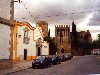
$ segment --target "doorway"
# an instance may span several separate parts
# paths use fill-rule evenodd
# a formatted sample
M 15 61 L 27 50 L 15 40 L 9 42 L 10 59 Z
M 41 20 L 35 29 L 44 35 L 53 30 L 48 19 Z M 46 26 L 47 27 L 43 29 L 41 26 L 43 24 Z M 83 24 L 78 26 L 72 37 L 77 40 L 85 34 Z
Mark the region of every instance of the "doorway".
M 62 48 L 61 51 L 61 53 L 64 53 L 64 48 Z
M 24 60 L 27 60 L 27 49 L 24 49 Z
M 40 56 L 41 52 L 40 51 L 40 47 L 38 47 L 38 56 Z

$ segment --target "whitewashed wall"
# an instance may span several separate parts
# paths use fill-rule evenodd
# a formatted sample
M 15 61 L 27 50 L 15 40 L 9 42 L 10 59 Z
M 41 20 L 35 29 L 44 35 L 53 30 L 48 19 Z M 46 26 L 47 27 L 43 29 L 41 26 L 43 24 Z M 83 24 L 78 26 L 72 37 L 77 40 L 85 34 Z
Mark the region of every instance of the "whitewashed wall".
M 43 43 L 42 42 L 42 46 L 41 55 L 49 55 L 49 44 L 47 42 L 43 41 L 43 37 L 42 33 L 43 35 L 41 27 L 36 27 L 36 29 L 34 31 L 34 39 L 36 42 L 38 38 L 41 38 Z
M 11 0 L 0 0 L 0 17 L 10 20 L 10 15 L 11 17 L 10 10 L 10 4 Z
M 9 44 L 10 40 L 11 42 L 10 32 L 11 34 L 10 26 L 4 25 L 5 24 L 0 24 L 0 59 L 9 59 L 9 55 L 10 55 L 9 49 L 11 46 Z
M 34 38 L 33 34 L 33 30 L 30 30 L 29 33 L 28 37 L 30 38 L 29 45 L 28 57 L 29 56 L 36 56 L 36 42 L 32 39 Z
M 49 55 L 49 44 L 47 42 L 43 42 L 42 45 L 42 55 Z
M 42 39 L 42 43 L 43 41 L 42 31 L 41 27 L 36 27 L 36 29 L 34 31 L 34 39 L 36 42 L 38 38 L 41 38 Z
M 18 56 L 22 58 L 23 60 L 24 54 L 24 49 L 27 49 L 27 56 L 36 56 L 36 43 L 37 42 L 33 41 L 33 30 L 29 30 L 28 33 L 28 37 L 30 38 L 29 43 L 30 44 L 27 44 L 23 43 L 24 33 L 24 28 L 26 28 L 26 26 L 20 26 L 22 27 L 18 26 L 18 30 L 17 39 L 18 44 L 17 45 L 17 52 Z M 18 35 L 21 35 L 21 38 L 18 37 Z

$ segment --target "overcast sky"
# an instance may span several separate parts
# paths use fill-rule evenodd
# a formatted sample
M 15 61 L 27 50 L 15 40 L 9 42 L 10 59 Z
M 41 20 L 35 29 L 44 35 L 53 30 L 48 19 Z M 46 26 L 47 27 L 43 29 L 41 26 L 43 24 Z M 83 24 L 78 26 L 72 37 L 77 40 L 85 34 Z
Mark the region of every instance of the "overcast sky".
M 52 36 L 56 35 L 53 33 L 55 29 L 55 25 L 59 25 L 62 24 L 67 25 L 71 25 L 71 24 L 74 19 L 76 26 L 77 24 L 77 31 L 83 31 L 90 30 L 90 31 L 92 34 L 92 38 L 95 39 L 96 39 L 97 36 L 96 36 L 99 32 L 100 34 L 100 13 L 99 15 L 100 11 L 100 0 L 21 0 L 21 3 L 16 2 L 15 5 L 15 20 L 21 21 L 25 21 L 30 23 L 34 28 L 36 24 L 36 21 L 40 21 L 39 20 L 43 21 L 47 21 L 49 25 L 49 29 L 50 27 L 52 34 L 51 32 L 51 36 Z M 16 1 L 18 0 L 14 0 Z M 34 19 L 35 17 L 35 21 Z M 3 0 L 0 0 L 1 1 Z

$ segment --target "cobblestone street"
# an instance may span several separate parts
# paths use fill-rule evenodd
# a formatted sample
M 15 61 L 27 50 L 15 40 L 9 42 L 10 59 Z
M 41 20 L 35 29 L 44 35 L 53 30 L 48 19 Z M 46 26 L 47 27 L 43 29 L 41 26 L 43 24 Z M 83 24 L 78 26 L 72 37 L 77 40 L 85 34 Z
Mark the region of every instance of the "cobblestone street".
M 77 75 L 83 74 L 87 75 L 88 74 L 100 74 L 100 56 L 96 55 L 98 56 L 92 55 L 88 55 L 84 56 L 78 56 L 76 59 L 75 57 L 71 60 L 64 62 L 63 62 L 59 65 L 54 65 L 51 67 L 50 67 L 43 69 L 32 69 L 32 68 L 25 70 L 17 72 L 10 74 L 11 75 L 69 75 L 67 74 L 72 75 L 74 75 L 79 74 Z

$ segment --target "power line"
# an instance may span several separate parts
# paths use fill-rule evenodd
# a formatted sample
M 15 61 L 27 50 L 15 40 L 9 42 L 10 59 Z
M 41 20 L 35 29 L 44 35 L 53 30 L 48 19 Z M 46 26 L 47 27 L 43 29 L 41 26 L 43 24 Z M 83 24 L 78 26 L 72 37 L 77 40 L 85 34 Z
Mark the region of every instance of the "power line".
M 94 9 L 94 7 L 84 8 L 81 12 L 80 9 L 81 11 L 81 8 L 76 10 L 80 11 L 80 12 L 78 12 L 74 10 L 71 11 L 73 12 L 68 13 L 68 10 L 64 12 L 67 12 L 63 14 L 48 15 L 42 16 L 43 15 L 36 16 L 34 17 L 30 11 L 28 9 L 23 1 L 20 2 L 23 3 L 23 4 L 25 8 L 33 19 L 34 19 L 35 23 L 37 20 L 35 19 L 44 18 L 48 18 L 55 17 L 64 16 L 73 15 L 74 16 L 80 14 L 91 13 L 95 11 L 96 11 L 100 12 L 100 10 L 99 9 L 92 11 L 94 10 L 87 10 L 90 9 Z M 97 5 L 97 7 L 98 7 L 98 6 Z
M 29 10 L 28 9 L 23 1 L 20 2 L 23 3 L 23 4 L 25 8 L 28 12 L 32 18 L 32 20 L 33 18 L 36 23 L 36 20 Z

